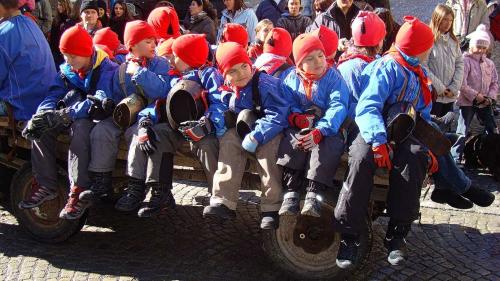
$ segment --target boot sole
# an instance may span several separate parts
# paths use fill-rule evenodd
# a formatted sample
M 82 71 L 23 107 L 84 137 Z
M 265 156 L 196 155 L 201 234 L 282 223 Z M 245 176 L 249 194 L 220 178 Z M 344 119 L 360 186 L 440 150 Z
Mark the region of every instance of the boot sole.
M 431 201 L 432 201 L 439 204 L 446 204 L 450 206 L 451 207 L 458 209 L 463 209 L 463 210 L 472 208 L 473 207 L 473 203 L 469 201 L 470 200 L 464 198 L 464 200 L 466 200 L 470 202 L 470 205 L 464 206 L 460 206 L 452 204 L 451 205 L 449 201 L 448 203 L 448 200 L 441 198 L 433 198 L 431 195 Z
M 321 214 L 315 212 L 311 209 L 308 209 L 304 210 L 304 207 L 301 212 L 301 215 L 305 216 L 316 217 L 318 218 L 321 217 Z
M 298 212 L 289 211 L 291 210 L 282 211 L 280 210 L 278 214 L 280 216 L 298 216 L 299 212 L 297 211 Z

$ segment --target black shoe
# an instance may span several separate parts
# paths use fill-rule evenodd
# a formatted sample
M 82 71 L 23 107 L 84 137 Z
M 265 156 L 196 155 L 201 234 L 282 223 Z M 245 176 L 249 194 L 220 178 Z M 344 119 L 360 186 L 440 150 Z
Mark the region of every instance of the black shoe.
M 277 229 L 279 226 L 279 219 L 278 212 L 263 212 L 262 214 L 262 218 L 260 228 L 266 230 L 270 230 Z
M 342 234 L 339 248 L 337 256 L 336 261 L 337 266 L 342 269 L 348 269 L 353 267 L 357 263 L 358 251 L 360 244 L 359 240 L 357 235 Z
M 151 196 L 150 201 L 146 203 L 144 207 L 141 208 L 138 212 L 138 216 L 142 218 L 146 218 L 154 216 L 160 213 L 164 209 L 168 209 L 166 208 L 173 209 L 176 205 L 175 200 L 171 191 L 171 186 L 161 183 L 153 183 L 151 184 L 147 184 L 151 186 Z
M 405 238 L 407 235 L 411 227 L 411 223 L 398 223 L 391 221 L 389 221 L 388 229 L 384 240 L 384 244 L 388 251 L 388 256 L 387 260 L 391 265 L 398 266 L 403 265 L 406 261 L 408 256 L 406 242 Z
M 97 200 L 101 197 L 105 195 L 111 190 L 112 186 L 112 172 L 104 172 L 100 173 L 96 172 L 89 172 L 89 174 L 92 184 L 89 190 L 86 190 L 79 194 L 79 198 L 80 200 L 93 202 Z
M 321 198 L 317 193 L 313 192 L 307 192 L 305 199 L 304 204 L 302 208 L 301 214 L 305 216 L 317 217 L 321 217 Z
M 430 197 L 433 202 L 444 204 L 448 204 L 450 206 L 454 208 L 461 209 L 469 209 L 473 207 L 473 205 L 470 201 L 458 194 L 450 190 L 444 189 L 437 189 L 435 187 Z
M 143 179 L 137 179 L 131 177 L 129 180 L 126 192 L 115 204 L 115 209 L 124 212 L 130 212 L 138 209 L 142 203 L 147 193 L 147 189 Z
M 281 216 L 295 216 L 299 213 L 300 209 L 300 196 L 298 192 L 286 192 L 284 196 L 283 202 L 280 209 L 278 214 Z
M 203 217 L 206 218 L 216 218 L 226 220 L 230 219 L 234 219 L 236 217 L 236 213 L 235 211 L 230 209 L 226 206 L 222 204 L 212 204 L 210 205 L 205 207 L 203 211 Z
M 481 207 L 487 207 L 491 205 L 495 199 L 495 196 L 491 193 L 487 191 L 481 189 L 472 185 L 471 186 L 468 191 L 467 191 L 461 195 L 474 203 L 475 204 Z

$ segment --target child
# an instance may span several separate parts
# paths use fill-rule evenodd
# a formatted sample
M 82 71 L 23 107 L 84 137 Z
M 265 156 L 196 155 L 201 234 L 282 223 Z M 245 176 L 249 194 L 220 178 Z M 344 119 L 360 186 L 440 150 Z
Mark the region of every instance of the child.
M 331 67 L 335 65 L 335 60 L 338 46 L 339 40 L 337 33 L 323 25 L 320 26 L 320 27 L 312 32 L 312 34 L 318 37 L 324 46 L 326 59 L 329 66 Z
M 78 199 L 81 192 L 89 188 L 92 182 L 89 176 L 88 168 L 90 160 L 90 133 L 94 125 L 92 120 L 103 113 L 108 113 L 112 106 L 100 108 L 85 96 L 90 95 L 100 99 L 104 105 L 111 103 L 112 78 L 118 66 L 109 60 L 105 52 L 93 48 L 91 36 L 78 24 L 64 32 L 61 38 L 59 47 L 67 62 L 60 66 L 60 74 L 56 77 L 47 97 L 39 106 L 37 112 L 32 118 L 23 132 L 24 136 L 33 140 L 32 157 L 33 172 L 35 179 L 31 196 L 19 203 L 19 208 L 28 209 L 36 207 L 44 202 L 57 197 L 57 165 L 56 160 L 57 136 L 59 132 L 69 129 L 71 141 L 68 153 L 68 172 L 71 188 L 68 201 L 59 216 L 65 219 L 77 219 L 81 217 L 88 206 L 88 202 Z
M 155 56 L 156 34 L 153 28 L 144 21 L 138 20 L 126 23 L 124 38 L 126 46 L 130 52 L 127 56 L 126 62 L 122 64 L 113 76 L 114 101 L 117 105 L 122 99 L 134 93 L 138 94 L 135 84 L 143 90 L 146 98 L 152 100 L 166 97 L 170 88 L 170 76 L 168 76 L 169 64 L 164 58 Z M 89 170 L 93 183 L 90 190 L 82 194 L 80 200 L 94 200 L 108 192 L 111 188 L 112 176 L 119 147 L 120 136 L 124 132 L 116 125 L 111 117 L 98 122 L 92 131 L 90 137 L 92 145 Z M 125 139 L 129 144 L 137 126 L 133 125 L 129 128 L 124 128 Z M 127 206 L 133 207 L 120 199 L 116 204 L 118 210 L 129 210 Z M 132 179 L 129 182 L 129 189 L 133 189 L 137 182 Z
M 97 46 L 104 50 L 108 53 L 108 57 L 117 64 L 121 64 L 125 62 L 128 51 L 125 46 L 121 44 L 116 33 L 112 31 L 109 27 L 106 27 L 101 29 L 96 32 L 93 38 L 93 43 Z
M 288 13 L 284 13 L 277 23 L 277 27 L 283 28 L 289 32 L 293 40 L 306 31 L 307 28 L 312 24 L 312 20 L 308 17 L 301 14 L 302 7 L 301 4 L 301 0 L 288 0 Z
M 316 217 L 321 217 L 321 198 L 326 190 L 333 187 L 333 178 L 343 152 L 344 140 L 341 132 L 341 126 L 347 116 L 348 96 L 349 91 L 338 71 L 327 66 L 324 48 L 319 38 L 309 34 L 302 34 L 294 41 L 293 52 L 296 68 L 285 77 L 281 85 L 284 96 L 291 108 L 291 113 L 288 117 L 290 127 L 285 133 L 285 137 L 281 143 L 277 164 L 283 167 L 283 183 L 286 190 L 279 215 L 297 215 L 300 208 L 300 198 L 299 194 L 302 190 L 303 176 L 307 182 L 307 192 L 301 215 Z M 313 114 L 307 111 L 314 107 L 319 109 Z
M 272 22 L 268 19 L 262 19 L 257 25 L 255 30 L 256 34 L 256 41 L 249 47 L 248 51 L 248 55 L 252 61 L 255 61 L 263 52 L 263 47 L 265 39 L 267 35 L 271 30 L 274 27 Z
M 468 36 L 470 39 L 468 52 L 464 53 L 464 77 L 456 105 L 460 107 L 460 115 L 456 132 L 459 137 L 452 149 L 453 156 L 457 162 L 461 161 L 466 138 L 469 134 L 469 127 L 472 120 L 475 115 L 482 121 L 488 134 L 498 133 L 498 129 L 495 122 L 492 110 L 492 104 L 496 99 L 498 92 L 498 75 L 495 68 L 495 63 L 486 57 L 486 52 L 490 44 L 490 38 L 485 26 L 481 24 L 476 30 Z
M 264 41 L 264 53 L 258 57 L 254 64 L 255 67 L 260 71 L 264 71 L 268 74 L 278 78 L 285 74 L 286 70 L 290 68 L 292 64 L 293 64 L 289 58 L 292 52 L 292 40 L 290 34 L 284 28 L 273 28 Z
M 149 15 L 147 21 L 154 29 L 160 41 L 166 40 L 170 38 L 176 38 L 181 35 L 179 21 L 178 16 L 174 8 L 170 7 L 158 7 L 153 10 Z
M 241 45 L 246 50 L 248 46 L 248 34 L 246 30 L 242 25 L 234 23 L 229 23 L 227 24 L 226 24 L 222 32 L 222 34 L 220 39 L 220 43 L 229 42 L 235 42 Z
M 245 169 L 246 162 L 249 157 L 256 157 L 262 185 L 262 196 L 260 205 L 262 213 L 261 228 L 268 229 L 277 228 L 279 222 L 277 212 L 280 206 L 281 196 L 281 169 L 275 163 L 282 130 L 287 126 L 286 119 L 289 109 L 279 90 L 279 80 L 264 73 L 256 72 L 252 67 L 251 62 L 244 48 L 238 44 L 231 41 L 220 45 L 216 54 L 217 62 L 226 82 L 232 89 L 222 92 L 222 99 L 231 112 L 238 114 L 244 109 L 258 110 L 258 119 L 252 127 L 252 131 L 243 137 L 239 136 L 235 128 L 221 120 L 215 125 L 220 128 L 227 127 L 226 131 L 219 140 L 220 146 L 218 168 L 214 176 L 212 196 L 210 200 L 210 206 L 206 206 L 203 213 L 204 217 L 215 217 L 225 219 L 234 218 L 238 199 L 238 192 Z

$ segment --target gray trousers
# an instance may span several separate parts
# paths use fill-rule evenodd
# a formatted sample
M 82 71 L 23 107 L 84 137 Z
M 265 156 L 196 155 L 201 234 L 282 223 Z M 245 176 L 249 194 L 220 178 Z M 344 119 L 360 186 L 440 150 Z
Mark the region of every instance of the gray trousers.
M 134 131 L 128 154 L 127 173 L 131 178 L 144 179 L 146 183 L 157 183 L 161 182 L 161 163 L 165 153 L 169 153 L 174 154 L 179 147 L 183 140 L 182 135 L 178 132 L 173 130 L 168 123 L 160 123 L 153 126 L 153 129 L 159 140 L 155 143 L 157 148 L 155 152 L 148 156 L 138 147 L 138 129 Z
M 427 151 L 416 139 L 410 136 L 407 140 L 394 149 L 394 153 L 392 161 L 393 167 L 390 172 L 389 179 L 389 191 L 387 199 L 387 210 L 389 217 L 393 220 L 404 223 L 410 223 L 418 217 L 420 193 L 427 170 L 429 162 Z M 373 186 L 373 178 L 376 167 L 374 162 L 372 149 L 359 134 L 350 147 L 349 152 L 349 169 L 347 177 L 343 185 L 335 210 L 335 216 L 334 225 L 340 232 L 358 234 L 365 229 L 370 197 Z
M 218 162 L 219 146 L 219 141 L 216 136 L 212 135 L 208 135 L 197 142 L 190 142 L 190 147 L 192 152 L 200 162 L 205 173 L 207 179 L 208 185 L 208 190 L 211 194 L 213 182 L 213 177 L 217 169 Z
M 279 147 L 277 164 L 281 166 L 300 171 L 305 171 L 305 176 L 306 178 L 323 184 L 329 187 L 333 187 L 333 179 L 341 157 L 344 152 L 344 145 L 343 138 L 339 134 L 332 136 L 324 137 L 320 143 L 309 152 L 305 152 L 297 148 L 298 142 L 297 137 L 299 130 L 294 128 L 290 128 L 285 131 L 285 135 L 281 142 Z
M 89 166 L 89 171 L 96 172 L 111 172 L 114 170 L 117 156 L 119 151 L 120 138 L 123 132 L 113 122 L 112 116 L 97 123 L 92 130 L 90 135 L 91 147 L 91 160 Z M 127 145 L 130 146 L 133 135 L 137 130 L 137 123 L 136 123 L 127 129 L 124 134 Z
M 71 186 L 77 186 L 81 188 L 86 189 L 90 187 L 91 183 L 88 172 L 88 167 L 90 159 L 90 133 L 95 124 L 90 119 L 79 119 L 74 121 L 68 130 L 71 138 L 68 154 L 68 175 Z M 60 127 L 47 132 L 38 140 L 32 142 L 31 158 L 32 164 L 32 169 L 34 176 L 40 185 L 55 190 L 58 186 L 57 162 L 56 155 L 58 143 L 56 137 L 67 129 Z

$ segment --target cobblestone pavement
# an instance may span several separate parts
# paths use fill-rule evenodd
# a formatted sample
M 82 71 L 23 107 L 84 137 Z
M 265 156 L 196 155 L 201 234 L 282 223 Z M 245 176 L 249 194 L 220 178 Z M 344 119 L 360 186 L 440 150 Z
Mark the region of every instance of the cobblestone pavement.
M 145 220 L 115 212 L 110 204 L 103 204 L 91 212 L 87 224 L 81 232 L 62 244 L 52 245 L 42 244 L 32 240 L 21 230 L 3 202 L 0 208 L 0 280 L 228 280 L 291 280 L 269 261 L 261 246 L 262 242 L 258 224 L 258 198 L 254 191 L 243 191 L 236 221 L 222 226 L 207 223 L 201 218 L 202 207 L 191 205 L 194 196 L 206 194 L 206 189 L 202 185 L 186 182 L 177 182 L 174 189 L 176 201 L 180 204 L 175 211 L 167 211 L 155 219 Z M 475 171 L 472 176 L 475 182 L 495 193 L 496 199 L 493 205 L 487 208 L 475 208 L 461 212 L 429 201 L 430 187 L 424 189 L 422 195 L 421 224 L 415 223 L 409 236 L 410 262 L 403 268 L 390 267 L 386 261 L 386 253 L 382 243 L 387 220 L 381 217 L 374 222 L 374 243 L 372 252 L 365 268 L 349 279 L 358 280 L 500 280 L 500 204 L 499 183 L 493 182 L 490 176 L 480 171 Z

